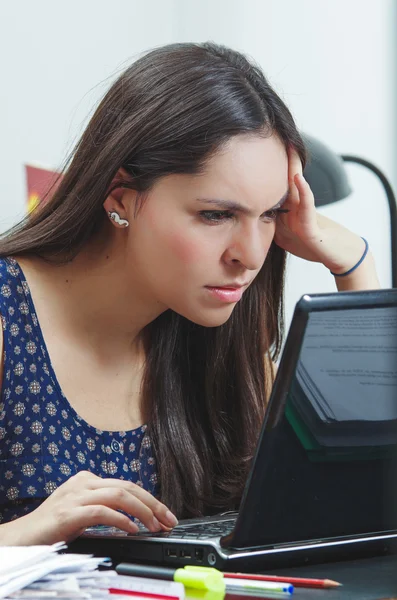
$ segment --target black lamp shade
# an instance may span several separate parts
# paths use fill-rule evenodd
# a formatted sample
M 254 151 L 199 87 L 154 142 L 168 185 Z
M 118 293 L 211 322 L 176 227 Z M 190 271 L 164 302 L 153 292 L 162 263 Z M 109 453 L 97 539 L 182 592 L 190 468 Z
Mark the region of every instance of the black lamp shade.
M 342 158 L 321 142 L 314 138 L 306 134 L 301 135 L 308 151 L 308 161 L 304 171 L 304 176 L 313 191 L 316 207 L 327 205 L 345 198 L 352 192 L 347 176 Z

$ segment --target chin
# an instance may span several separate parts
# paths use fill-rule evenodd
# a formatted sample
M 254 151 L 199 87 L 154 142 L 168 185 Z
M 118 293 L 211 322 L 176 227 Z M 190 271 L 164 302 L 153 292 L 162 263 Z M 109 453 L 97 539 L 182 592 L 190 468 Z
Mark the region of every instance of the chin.
M 193 314 L 185 315 L 187 319 L 198 325 L 210 328 L 214 327 L 218 327 L 222 325 L 228 321 L 233 311 L 234 305 L 233 308 L 229 308 L 228 310 L 216 311 L 217 312 L 209 311 L 203 311 L 198 314 Z

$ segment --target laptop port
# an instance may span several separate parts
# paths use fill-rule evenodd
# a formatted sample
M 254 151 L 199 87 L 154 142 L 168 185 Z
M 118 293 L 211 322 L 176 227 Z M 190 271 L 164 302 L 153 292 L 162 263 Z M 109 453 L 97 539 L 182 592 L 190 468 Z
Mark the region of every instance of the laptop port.
M 180 550 L 180 554 L 179 552 L 181 558 L 185 558 L 190 559 L 191 557 L 191 552 L 189 548 L 189 550 L 184 549 Z
M 169 548 L 167 548 L 165 552 L 167 557 L 176 558 L 177 556 L 177 551 L 173 549 Z
M 204 553 L 203 549 L 199 548 L 195 548 L 194 551 L 194 557 L 198 562 L 202 562 L 203 560 Z

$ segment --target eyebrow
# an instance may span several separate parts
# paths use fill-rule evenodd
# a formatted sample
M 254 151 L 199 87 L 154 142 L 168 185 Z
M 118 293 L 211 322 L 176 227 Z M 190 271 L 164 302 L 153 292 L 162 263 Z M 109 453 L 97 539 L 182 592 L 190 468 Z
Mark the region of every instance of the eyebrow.
M 248 216 L 253 216 L 253 211 L 241 204 L 237 202 L 228 200 L 221 199 L 205 198 L 197 198 L 196 201 L 216 206 L 222 209 L 227 210 L 235 211 L 239 212 Z M 263 214 L 270 211 L 281 207 L 287 200 L 289 193 L 288 189 L 277 204 L 270 208 L 266 210 Z

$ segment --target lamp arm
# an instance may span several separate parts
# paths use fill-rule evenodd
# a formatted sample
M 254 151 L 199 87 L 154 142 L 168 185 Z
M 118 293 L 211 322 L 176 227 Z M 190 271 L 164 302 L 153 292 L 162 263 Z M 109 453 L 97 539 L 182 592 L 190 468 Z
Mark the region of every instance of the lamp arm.
M 346 162 L 356 163 L 366 167 L 378 176 L 384 188 L 388 203 L 390 218 L 391 248 L 392 285 L 393 288 L 397 287 L 397 208 L 396 199 L 391 185 L 386 177 L 381 170 L 368 160 L 352 155 L 341 155 L 341 158 Z

